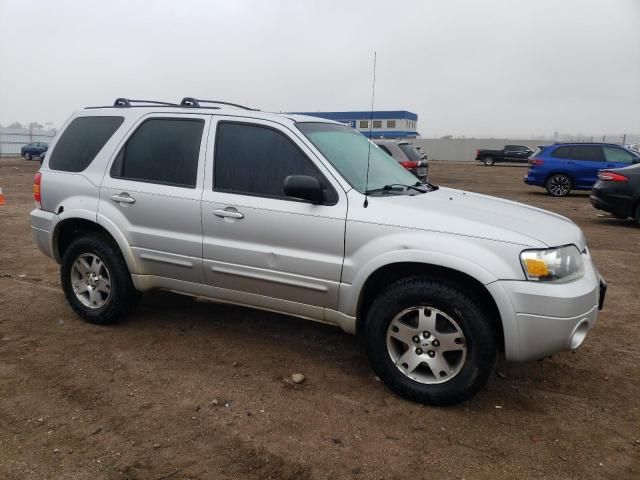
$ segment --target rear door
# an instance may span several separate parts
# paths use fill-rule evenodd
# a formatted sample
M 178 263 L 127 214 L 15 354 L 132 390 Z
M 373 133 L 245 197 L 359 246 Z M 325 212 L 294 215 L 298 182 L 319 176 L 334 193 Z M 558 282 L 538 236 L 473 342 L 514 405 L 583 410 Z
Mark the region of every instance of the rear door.
M 200 209 L 203 179 L 203 165 L 206 152 L 206 140 L 210 117 L 201 115 L 157 114 L 145 115 L 133 128 L 131 132 L 119 147 L 101 184 L 99 211 L 100 220 L 113 222 L 125 236 L 132 250 L 136 260 L 136 274 L 153 275 L 191 282 L 203 283 L 202 258 L 202 229 Z
M 214 154 L 208 154 L 207 177 L 202 205 L 203 243 L 203 263 L 207 283 L 221 289 L 216 296 L 237 302 L 318 319 L 323 319 L 325 307 L 336 308 L 344 251 L 344 236 L 347 206 L 345 192 L 299 137 L 285 126 L 264 120 L 218 117 L 215 138 L 212 131 L 210 143 L 215 143 Z M 309 175 L 318 178 L 325 194 L 325 203 L 317 205 L 284 196 L 283 181 L 289 175 Z
M 571 147 L 571 157 L 567 161 L 569 168 L 573 173 L 574 182 L 577 188 L 591 188 L 597 179 L 597 174 L 599 170 L 606 168 L 606 162 L 603 149 L 600 145 L 575 145 Z

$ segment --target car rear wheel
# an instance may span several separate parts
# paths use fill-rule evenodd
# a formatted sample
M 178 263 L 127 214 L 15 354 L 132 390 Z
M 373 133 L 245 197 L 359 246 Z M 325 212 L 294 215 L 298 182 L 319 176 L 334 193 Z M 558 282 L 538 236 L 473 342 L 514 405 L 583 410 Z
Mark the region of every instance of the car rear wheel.
M 495 163 L 495 161 L 493 157 L 485 157 L 484 161 L 484 165 L 487 166 L 493 166 Z
M 92 323 L 101 324 L 111 324 L 130 311 L 136 306 L 140 295 L 133 285 L 129 271 L 118 247 L 111 238 L 103 234 L 91 234 L 77 239 L 69 246 L 63 255 L 61 269 L 61 282 L 66 299 L 74 311 L 82 318 Z
M 363 333 L 368 356 L 374 370 L 383 382 L 396 393 L 410 400 L 431 405 L 448 405 L 457 403 L 469 398 L 484 386 L 490 377 L 496 363 L 498 344 L 496 330 L 486 312 L 474 298 L 452 284 L 434 280 L 424 276 L 417 276 L 398 281 L 385 289 L 373 303 L 367 315 Z
M 24 155 L 25 160 L 30 160 L 32 159 L 32 155 L 28 152 L 27 151 Z
M 638 226 L 640 226 L 640 203 L 639 203 L 636 208 L 635 211 L 635 221 Z
M 545 186 L 548 193 L 553 196 L 558 197 L 562 197 L 567 196 L 570 192 L 572 187 L 572 183 L 570 178 L 563 174 L 554 174 L 547 179 Z

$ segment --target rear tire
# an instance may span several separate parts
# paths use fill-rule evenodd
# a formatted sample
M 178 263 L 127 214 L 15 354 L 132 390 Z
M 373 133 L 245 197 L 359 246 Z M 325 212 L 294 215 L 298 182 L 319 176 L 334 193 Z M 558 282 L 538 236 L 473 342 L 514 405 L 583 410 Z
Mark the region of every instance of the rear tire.
M 640 226 L 640 203 L 636 206 L 634 218 L 637 225 Z
M 30 161 L 32 158 L 31 154 L 28 152 L 24 154 L 24 159 L 28 161 Z
M 558 197 L 562 197 L 567 196 L 570 192 L 572 188 L 572 182 L 571 178 L 566 175 L 562 174 L 554 174 L 549 177 L 545 183 L 545 187 L 548 193 L 553 196 Z
M 497 333 L 488 314 L 478 301 L 470 295 L 451 284 L 431 279 L 425 276 L 416 276 L 397 281 L 385 289 L 375 300 L 368 311 L 363 333 L 367 353 L 374 370 L 381 380 L 395 393 L 410 400 L 431 405 L 452 405 L 470 398 L 486 384 L 495 367 L 498 349 Z M 405 340 L 394 338 L 403 335 Z
M 61 282 L 66 299 L 74 311 L 82 318 L 91 323 L 105 325 L 114 323 L 137 306 L 141 294 L 133 286 L 130 273 L 117 245 L 108 235 L 96 233 L 81 237 L 72 242 L 63 255 L 61 269 Z
M 493 157 L 485 157 L 483 162 L 485 166 L 493 166 L 495 163 L 495 161 Z

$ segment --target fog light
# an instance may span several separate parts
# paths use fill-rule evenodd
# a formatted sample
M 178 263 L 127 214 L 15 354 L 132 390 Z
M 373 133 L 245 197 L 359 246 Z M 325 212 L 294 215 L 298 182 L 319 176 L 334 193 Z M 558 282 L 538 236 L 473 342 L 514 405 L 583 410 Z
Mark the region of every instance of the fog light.
M 589 324 L 587 320 L 583 319 L 574 329 L 573 333 L 572 333 L 569 346 L 571 350 L 575 350 L 575 349 L 579 348 L 584 341 L 588 332 L 589 328 Z

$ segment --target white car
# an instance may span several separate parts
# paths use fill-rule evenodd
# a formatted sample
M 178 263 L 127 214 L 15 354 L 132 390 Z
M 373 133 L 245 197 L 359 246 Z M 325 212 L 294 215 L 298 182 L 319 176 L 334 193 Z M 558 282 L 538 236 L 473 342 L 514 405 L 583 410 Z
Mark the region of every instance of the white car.
M 35 210 L 30 214 L 34 239 L 40 249 L 61 264 L 61 281 L 67 300 L 76 313 L 93 323 L 108 324 L 132 310 L 144 290 L 163 289 L 282 313 L 334 325 L 362 337 L 373 368 L 382 381 L 401 396 L 420 402 L 442 405 L 459 402 L 475 394 L 489 379 L 501 350 L 510 361 L 532 360 L 579 347 L 596 321 L 606 287 L 594 265 L 581 230 L 566 217 L 514 202 L 418 182 L 415 177 L 356 130 L 335 122 L 307 116 L 265 113 L 232 105 L 186 98 L 179 105 L 118 99 L 112 107 L 89 108 L 73 114 L 54 141 L 34 182 Z

